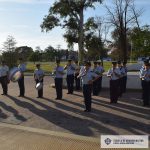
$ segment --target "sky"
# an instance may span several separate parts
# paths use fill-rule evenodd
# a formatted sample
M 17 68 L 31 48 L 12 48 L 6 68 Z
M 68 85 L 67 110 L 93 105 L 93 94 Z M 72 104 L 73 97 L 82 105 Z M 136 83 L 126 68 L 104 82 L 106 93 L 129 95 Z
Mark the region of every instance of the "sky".
M 43 50 L 50 45 L 56 48 L 60 45 L 60 47 L 65 49 L 67 48 L 67 44 L 63 38 L 63 34 L 65 31 L 58 27 L 47 33 L 43 32 L 41 32 L 40 24 L 41 24 L 44 17 L 44 16 L 48 14 L 48 10 L 55 0 L 0 0 L 0 49 L 2 49 L 4 43 L 9 35 L 13 36 L 18 44 L 15 46 L 28 46 L 33 48 L 34 50 L 38 45 Z M 142 25 L 149 24 L 150 26 L 150 0 L 135 0 L 135 2 L 137 9 L 142 8 L 143 8 L 144 12 L 140 18 L 140 24 Z M 106 11 L 104 7 L 105 4 L 112 6 L 112 1 L 114 0 L 105 0 L 105 3 L 102 5 L 96 4 L 96 8 L 95 10 L 91 9 L 87 9 L 85 13 L 85 19 L 89 17 L 96 16 L 100 16 L 105 17 L 106 15 Z M 74 48 L 77 49 L 77 47 Z

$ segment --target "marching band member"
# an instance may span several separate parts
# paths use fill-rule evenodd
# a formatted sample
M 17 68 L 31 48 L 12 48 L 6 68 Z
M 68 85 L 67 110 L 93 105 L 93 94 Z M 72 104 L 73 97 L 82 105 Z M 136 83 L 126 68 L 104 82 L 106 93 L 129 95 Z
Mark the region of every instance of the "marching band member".
M 68 93 L 66 94 L 73 94 L 73 92 L 74 86 L 73 88 L 74 83 L 74 79 L 75 65 L 73 64 L 71 59 L 69 59 L 67 64 L 64 68 L 64 71 L 66 68 L 67 72 L 67 79 L 66 77 L 67 83 Z
M 81 78 L 83 87 L 83 93 L 85 105 L 86 109 L 83 111 L 88 112 L 92 111 L 91 110 L 91 102 L 92 104 L 91 99 L 92 87 L 92 83 L 96 81 L 99 77 L 97 74 L 92 71 L 91 70 L 91 64 L 90 62 L 86 62 L 84 70 L 81 71 L 83 72 L 79 74 L 78 78 Z
M 117 103 L 119 95 L 119 79 L 121 75 L 120 69 L 118 68 L 117 67 L 117 62 L 112 62 L 112 68 L 110 69 L 109 70 L 107 74 L 108 77 L 110 77 L 110 103 Z
M 36 68 L 34 72 L 34 77 L 36 84 L 41 83 L 43 84 L 44 72 L 40 67 L 40 64 L 37 64 L 36 66 L 37 70 Z M 42 87 L 39 91 L 38 89 L 38 94 L 37 98 L 42 98 L 43 96 L 43 85 Z
M 95 81 L 93 83 L 93 95 L 96 96 L 98 95 L 98 83 L 99 82 Z M 93 72 L 97 74 L 98 74 L 98 71 L 97 68 L 98 70 L 97 66 L 97 62 L 95 61 L 94 60 L 93 65 L 94 65 Z
M 21 77 L 19 78 L 18 82 L 20 93 L 21 94 L 17 97 L 24 97 L 25 92 L 24 79 L 24 73 L 26 70 L 26 66 L 23 62 L 23 59 L 21 58 L 19 58 L 19 63 L 18 67 L 21 73 Z
M 126 91 L 127 78 L 127 74 L 128 70 L 126 66 L 126 62 L 123 62 L 123 71 L 124 69 L 123 74 L 123 79 L 122 77 L 123 85 L 122 92 L 125 93 Z
M 140 70 L 141 73 L 144 69 L 146 64 L 149 63 L 149 60 L 145 59 L 147 60 L 142 61 L 144 62 Z M 143 90 L 143 81 L 141 77 L 141 84 Z M 142 100 L 143 98 L 143 93 L 142 95 Z
M 5 61 L 2 61 L 2 66 L 0 68 L 0 82 L 2 86 L 3 92 L 1 95 L 7 95 L 8 87 L 8 79 L 9 67 L 7 66 Z
M 56 93 L 57 97 L 54 99 L 58 100 L 61 100 L 62 98 L 62 87 L 63 81 L 64 69 L 61 65 L 60 67 L 60 60 L 56 60 L 56 66 L 54 70 L 55 80 L 54 78 L 55 82 Z
M 150 103 L 150 62 L 149 64 L 148 62 L 144 64 L 144 68 L 140 71 L 140 77 L 142 81 L 142 87 L 143 95 L 142 93 L 143 97 L 143 106 L 148 106 Z
M 101 63 L 102 62 L 97 62 L 97 66 L 98 64 L 97 69 L 99 77 L 100 76 L 97 81 L 98 82 L 97 86 L 98 90 L 98 94 L 99 94 L 102 88 L 102 78 L 104 71 L 104 69 Z
M 123 91 L 123 86 L 124 88 L 123 81 L 123 77 L 125 73 L 125 71 L 120 60 L 119 62 L 118 60 L 117 65 L 118 63 L 118 68 L 119 68 L 121 73 L 120 77 L 118 81 L 119 81 L 119 96 L 122 97 Z
M 76 62 L 75 60 L 75 66 L 76 64 L 75 69 L 75 81 L 76 85 L 75 83 L 76 87 L 76 90 L 80 90 L 80 78 L 77 78 L 77 76 L 78 76 L 80 71 L 80 67 L 77 60 Z

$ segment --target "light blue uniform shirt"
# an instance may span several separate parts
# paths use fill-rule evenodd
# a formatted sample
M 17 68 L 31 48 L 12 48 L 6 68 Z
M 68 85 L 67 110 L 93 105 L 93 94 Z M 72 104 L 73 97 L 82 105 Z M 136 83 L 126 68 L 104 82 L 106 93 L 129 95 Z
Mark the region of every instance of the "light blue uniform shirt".
M 59 72 L 62 72 L 63 73 L 64 69 L 62 66 L 58 66 L 60 67 L 55 67 L 54 71 L 55 73 L 55 78 L 63 78 L 63 74 L 62 74 Z
M 84 76 L 81 77 L 82 82 L 83 86 L 84 84 L 88 84 L 89 81 L 98 76 L 95 72 L 91 71 L 91 69 L 89 69 Z
M 44 71 L 41 69 L 35 69 L 34 73 L 35 77 L 35 79 L 39 79 L 38 80 L 44 75 Z
M 119 77 L 121 74 L 120 68 L 115 68 L 114 70 L 113 68 L 109 69 L 109 70 L 107 74 L 108 77 L 111 77 L 111 80 L 116 80 L 119 79 L 120 77 Z M 119 75 L 118 77 L 117 75 Z M 118 74 L 116 75 L 116 74 Z
M 127 76 L 127 73 L 124 67 L 119 67 L 121 73 L 121 77 L 125 76 L 126 74 Z
M 104 71 L 103 67 L 102 66 L 98 66 L 96 69 L 97 74 L 99 74 L 99 75 L 103 73 Z
M 26 70 L 26 65 L 24 64 L 19 64 L 18 67 L 21 72 L 25 72 Z
M 75 72 L 75 65 L 71 64 L 72 65 L 67 66 L 67 75 L 73 75 Z
M 146 70 L 147 69 L 142 69 L 139 74 L 140 74 L 140 78 L 143 80 L 148 81 L 150 81 L 150 69 Z

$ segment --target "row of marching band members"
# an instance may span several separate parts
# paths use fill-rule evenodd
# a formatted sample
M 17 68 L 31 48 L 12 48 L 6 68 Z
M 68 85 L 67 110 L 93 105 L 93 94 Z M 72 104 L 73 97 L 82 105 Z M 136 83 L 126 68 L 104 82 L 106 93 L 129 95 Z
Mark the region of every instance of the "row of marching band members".
M 58 100 L 62 99 L 63 94 L 62 90 L 63 82 L 63 77 L 66 73 L 66 77 L 68 93 L 66 94 L 73 94 L 74 90 L 74 80 L 75 82 L 75 86 L 76 90 L 80 90 L 82 84 L 82 86 L 83 94 L 86 108 L 85 111 L 91 111 L 91 98 L 92 92 L 96 97 L 100 93 L 102 86 L 102 78 L 104 70 L 101 64 L 101 62 L 96 62 L 96 60 L 93 64 L 94 66 L 92 69 L 90 61 L 86 61 L 83 65 L 79 65 L 77 61 L 75 63 L 71 60 L 68 60 L 68 61 L 65 67 L 61 66 L 60 65 L 60 60 L 56 60 L 56 66 L 54 69 L 56 93 L 57 97 L 55 98 Z M 116 61 L 112 62 L 112 66 L 113 67 L 108 70 L 107 75 L 110 79 L 110 103 L 117 103 L 118 99 L 118 98 L 122 96 L 122 94 L 126 92 L 127 75 L 127 71 L 126 62 L 121 63 L 121 61 L 115 62 Z M 2 86 L 3 90 L 3 94 L 1 95 L 7 95 L 9 79 L 11 78 L 12 81 L 18 81 L 18 83 L 20 91 L 19 97 L 24 97 L 25 93 L 24 78 L 24 73 L 26 69 L 26 65 L 24 64 L 22 59 L 19 59 L 19 64 L 17 68 L 18 71 L 19 69 L 19 73 L 9 73 L 9 69 L 5 61 L 2 61 L 2 65 L 0 69 L 0 82 Z M 143 105 L 145 106 L 149 105 L 150 97 L 150 66 L 149 62 L 145 62 L 144 65 L 140 71 L 140 76 L 142 85 L 143 93 Z M 43 85 L 44 71 L 40 68 L 40 64 L 37 64 L 34 73 L 34 79 L 36 84 L 36 88 L 38 91 L 38 97 L 36 98 L 42 98 L 43 96 Z M 10 77 L 12 76 L 13 78 Z
M 86 109 L 84 110 L 88 112 L 91 111 L 91 98 L 92 92 L 96 97 L 100 93 L 102 86 L 102 78 L 104 70 L 101 64 L 101 62 L 94 62 L 94 66 L 95 67 L 91 68 L 91 63 L 87 61 L 86 63 L 85 61 L 83 66 L 79 66 L 77 63 L 73 63 L 72 60 L 68 60 L 68 61 L 67 65 L 63 68 L 64 67 L 60 66 L 60 61 L 58 60 L 55 62 L 57 63 L 57 67 L 56 67 L 54 72 L 55 74 L 55 79 L 56 95 L 57 95 L 56 99 L 62 99 L 62 86 L 64 71 L 65 69 L 67 75 L 66 77 L 68 93 L 66 94 L 73 94 L 74 88 L 74 79 L 75 77 L 77 91 L 80 87 L 80 81 L 81 79 L 82 88 Z M 117 103 L 118 98 L 120 95 L 120 98 L 125 91 L 126 91 L 127 73 L 126 62 L 122 64 L 119 60 L 117 64 L 117 62 L 112 62 L 112 68 L 108 71 L 107 76 L 110 77 L 110 102 L 113 103 Z

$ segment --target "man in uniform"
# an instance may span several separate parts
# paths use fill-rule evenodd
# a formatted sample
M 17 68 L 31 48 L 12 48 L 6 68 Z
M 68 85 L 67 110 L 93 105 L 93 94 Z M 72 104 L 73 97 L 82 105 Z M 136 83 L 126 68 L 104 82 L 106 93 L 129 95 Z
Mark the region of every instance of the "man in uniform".
M 36 68 L 34 72 L 34 77 L 36 84 L 41 83 L 43 84 L 44 72 L 40 67 L 40 64 L 37 64 L 36 66 L 37 70 Z M 42 84 L 42 88 L 38 90 L 38 94 L 37 98 L 42 98 L 43 96 L 43 86 Z
M 24 97 L 25 92 L 24 79 L 24 73 L 26 70 L 26 65 L 24 63 L 22 58 L 19 58 L 19 63 L 18 67 L 21 73 L 21 76 L 18 81 L 19 88 L 20 92 L 19 97 Z
M 1 95 L 7 95 L 8 87 L 8 81 L 9 83 L 8 79 L 9 67 L 7 66 L 5 61 L 2 61 L 2 66 L 0 68 L 0 82 L 2 86 L 3 92 Z
M 101 91 L 102 87 L 102 78 L 104 71 L 104 69 L 101 62 L 99 60 L 97 63 L 97 67 L 98 75 L 100 76 L 97 81 L 98 95 Z
M 117 103 L 119 95 L 119 79 L 121 75 L 120 69 L 118 68 L 117 67 L 117 62 L 113 61 L 115 62 L 112 62 L 112 68 L 110 69 L 109 70 L 107 74 L 108 77 L 110 77 L 110 103 Z
M 62 98 L 62 87 L 63 81 L 64 69 L 61 65 L 60 67 L 60 60 L 56 60 L 56 66 L 54 70 L 55 78 L 55 83 L 56 93 L 57 97 L 54 99 L 58 100 L 61 100 Z
M 80 71 L 80 67 L 77 60 L 76 62 L 75 60 L 75 80 L 76 90 L 80 90 L 80 78 L 77 78 L 77 76 L 78 76 Z
M 143 102 L 143 106 L 148 106 L 150 103 L 150 62 L 149 64 L 148 62 L 144 64 L 144 68 L 140 71 L 140 77 L 142 81 L 142 89 L 143 93 L 142 94 Z
M 127 73 L 128 71 L 126 66 L 126 62 L 124 60 L 123 65 L 123 78 L 122 76 L 123 85 L 122 92 L 125 93 L 126 91 L 127 77 Z
M 92 97 L 91 96 L 92 90 L 92 86 L 93 82 L 95 82 L 99 77 L 97 74 L 92 71 L 91 70 L 91 64 L 90 62 L 86 62 L 85 66 L 85 70 L 80 74 L 79 74 L 78 78 L 81 78 L 83 87 L 83 93 L 85 105 L 86 109 L 83 111 L 88 112 L 92 111 L 91 110 Z
M 118 61 L 117 64 L 118 64 L 118 68 L 119 68 L 121 73 L 120 77 L 118 81 L 119 81 L 119 97 L 122 97 L 123 91 L 123 86 L 124 88 L 123 81 L 123 77 L 125 73 L 125 71 L 121 63 L 121 61 Z
M 94 81 L 93 84 L 93 95 L 96 96 L 98 95 L 98 81 Z M 94 73 L 98 74 L 98 70 L 96 69 L 98 69 L 97 66 L 97 62 L 95 61 L 94 60 L 93 65 L 94 65 L 93 70 Z
M 67 72 L 67 77 L 66 81 L 67 79 L 67 83 L 68 93 L 66 94 L 73 94 L 74 86 L 74 76 L 75 68 L 75 64 L 73 64 L 71 59 L 69 59 L 67 64 L 64 68 L 64 71 L 66 68 Z
M 143 64 L 140 70 L 140 74 L 142 74 L 143 70 L 145 69 L 145 65 L 149 63 L 149 60 L 145 59 L 143 62 Z M 143 88 L 144 90 L 143 85 L 144 81 L 143 83 L 144 79 L 143 81 L 141 77 L 141 82 L 142 90 Z M 143 98 L 143 93 L 145 92 L 142 92 L 142 100 Z

